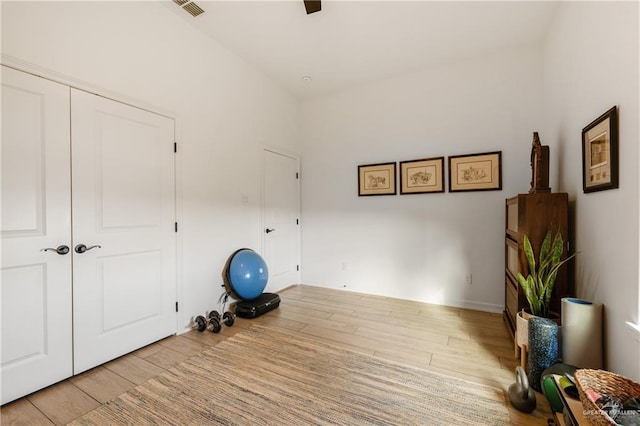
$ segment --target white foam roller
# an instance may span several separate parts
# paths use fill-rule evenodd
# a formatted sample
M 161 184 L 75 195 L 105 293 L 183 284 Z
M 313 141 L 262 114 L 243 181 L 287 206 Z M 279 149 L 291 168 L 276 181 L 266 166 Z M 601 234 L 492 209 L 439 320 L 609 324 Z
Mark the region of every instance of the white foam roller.
M 602 305 L 575 298 L 563 298 L 561 307 L 562 335 L 562 355 L 563 363 L 572 365 L 581 368 L 599 369 L 603 368 L 603 347 L 602 324 Z

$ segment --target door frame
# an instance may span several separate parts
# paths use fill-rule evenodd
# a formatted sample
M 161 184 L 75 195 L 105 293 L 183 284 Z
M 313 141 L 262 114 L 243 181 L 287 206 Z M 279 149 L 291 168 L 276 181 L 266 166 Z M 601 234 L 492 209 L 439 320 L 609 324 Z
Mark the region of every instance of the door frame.
M 185 314 L 183 309 L 184 269 L 183 255 L 184 249 L 183 233 L 179 230 L 184 222 L 183 201 L 183 170 L 184 170 L 181 139 L 183 119 L 174 111 L 149 103 L 127 97 L 119 93 L 113 92 L 72 76 L 2 53 L 0 57 L 0 64 L 16 70 L 23 72 L 90 93 L 174 120 L 174 140 L 177 144 L 177 151 L 174 155 L 175 215 L 178 226 L 176 237 L 176 300 L 179 304 L 180 308 L 176 315 L 175 334 L 182 332 L 189 326 L 190 316 Z
M 301 231 L 303 220 L 301 216 L 301 200 L 302 196 L 301 189 L 301 184 L 302 178 L 300 158 L 298 154 L 284 149 L 267 145 L 263 145 L 261 159 L 261 227 L 260 229 L 261 253 L 265 253 L 266 246 L 265 235 L 266 222 L 265 189 L 265 154 L 269 152 L 293 159 L 296 163 L 296 168 L 298 175 L 296 188 L 297 194 L 297 216 L 299 219 L 299 225 L 297 229 L 297 263 L 299 266 L 296 277 L 299 284 L 301 281 L 302 266 L 301 261 L 302 256 Z

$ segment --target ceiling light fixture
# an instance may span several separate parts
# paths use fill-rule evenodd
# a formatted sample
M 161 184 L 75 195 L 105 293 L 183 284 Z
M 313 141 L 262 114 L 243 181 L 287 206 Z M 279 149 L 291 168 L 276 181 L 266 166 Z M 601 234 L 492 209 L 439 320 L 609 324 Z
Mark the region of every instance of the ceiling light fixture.
M 312 77 L 308 75 L 306 75 L 301 78 L 301 79 L 303 83 L 307 84 L 311 84 L 312 82 Z

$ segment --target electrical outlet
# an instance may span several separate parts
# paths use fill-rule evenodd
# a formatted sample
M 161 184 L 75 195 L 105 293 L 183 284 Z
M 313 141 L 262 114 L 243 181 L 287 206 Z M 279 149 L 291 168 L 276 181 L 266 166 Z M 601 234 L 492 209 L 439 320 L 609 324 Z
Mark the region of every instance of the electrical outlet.
M 342 267 L 342 271 L 345 271 L 346 273 L 347 269 L 348 266 L 346 262 L 342 262 L 341 267 Z
M 470 274 L 466 274 L 465 277 L 465 284 L 470 285 L 472 284 L 472 275 Z

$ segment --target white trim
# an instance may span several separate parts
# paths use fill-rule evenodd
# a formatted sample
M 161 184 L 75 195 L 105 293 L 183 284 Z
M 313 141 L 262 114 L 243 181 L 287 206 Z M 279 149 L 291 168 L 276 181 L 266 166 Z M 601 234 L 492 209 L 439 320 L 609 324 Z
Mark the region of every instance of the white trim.
M 183 206 L 183 158 L 184 144 L 182 142 L 182 121 L 176 118 L 174 121 L 174 142 L 177 143 L 177 151 L 174 155 L 174 165 L 175 169 L 174 173 L 175 195 L 175 217 L 178 224 L 178 231 L 176 237 L 176 300 L 179 304 L 179 309 L 176 320 L 176 331 L 183 330 L 186 326 L 190 330 L 190 324 L 191 319 L 189 315 L 185 315 L 185 307 L 183 291 L 184 289 L 184 232 L 185 226 Z
M 297 162 L 297 167 L 299 170 L 300 166 L 300 157 L 298 153 L 282 148 L 269 145 L 263 145 L 263 150 L 269 151 L 277 154 L 289 157 L 296 160 Z
M 630 321 L 627 321 L 626 324 L 630 329 L 634 331 L 636 335 L 640 338 L 640 324 L 637 324 Z
M 502 305 L 458 299 L 448 300 L 444 300 L 440 302 L 427 301 L 423 300 L 405 298 L 401 298 L 397 296 L 378 293 L 370 293 L 359 289 L 355 290 L 349 287 L 345 284 L 333 283 L 332 284 L 322 283 L 315 281 L 305 281 L 302 285 L 314 287 L 326 288 L 331 289 L 360 294 L 364 294 L 384 298 L 391 298 L 411 301 L 428 305 L 432 305 L 459 308 L 497 314 L 502 314 L 504 310 L 504 306 Z
M 493 313 L 501 313 L 505 310 L 503 305 L 499 305 L 481 302 L 477 302 L 465 300 L 455 300 L 450 303 L 443 304 L 446 306 L 449 306 L 479 311 Z
M 137 99 L 133 99 L 123 94 L 114 92 L 104 88 L 96 86 L 79 78 L 55 71 L 15 57 L 2 53 L 0 56 L 0 64 L 8 67 L 59 83 L 99 96 L 107 98 L 130 106 L 173 119 L 177 119 L 177 113 L 158 106 L 141 101 Z

